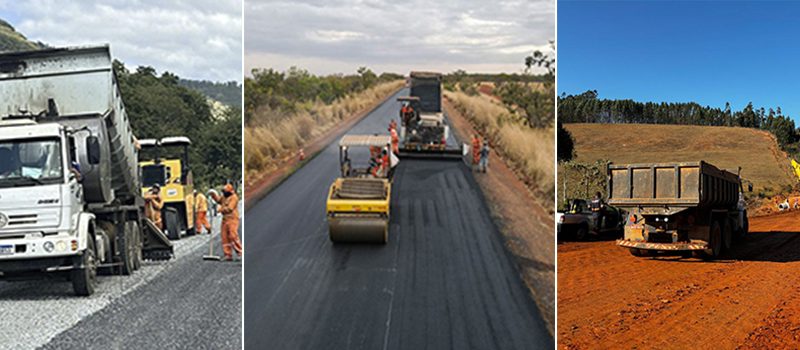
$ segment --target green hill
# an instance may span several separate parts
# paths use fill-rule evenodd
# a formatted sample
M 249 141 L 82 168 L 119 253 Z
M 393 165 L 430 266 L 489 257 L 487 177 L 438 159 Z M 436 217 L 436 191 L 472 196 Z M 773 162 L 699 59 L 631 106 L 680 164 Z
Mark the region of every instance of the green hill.
M 199 92 L 208 97 L 216 101 L 218 101 L 226 105 L 239 108 L 241 106 L 242 96 L 242 85 L 234 81 L 221 83 L 217 82 L 180 79 L 178 84 L 180 85 Z
M 0 18 L 0 52 L 19 51 L 34 50 L 46 47 L 45 44 L 38 42 L 33 42 L 29 40 L 23 35 L 15 30 L 15 28 L 5 21 Z

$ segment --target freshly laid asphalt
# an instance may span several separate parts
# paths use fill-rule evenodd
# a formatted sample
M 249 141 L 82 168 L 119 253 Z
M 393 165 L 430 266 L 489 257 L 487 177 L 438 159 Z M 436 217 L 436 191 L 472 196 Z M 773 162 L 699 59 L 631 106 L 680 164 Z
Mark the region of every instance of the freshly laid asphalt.
M 553 349 L 554 342 L 503 244 L 503 238 L 492 221 L 489 210 L 468 166 L 458 161 L 401 160 L 394 177 L 389 238 L 387 245 L 332 244 L 327 235 L 325 204 L 328 187 L 338 175 L 338 148 L 334 142 L 246 212 L 245 311 L 245 349 Z M 352 128 L 347 134 L 385 133 L 390 119 L 397 118 L 399 105 L 393 97 Z

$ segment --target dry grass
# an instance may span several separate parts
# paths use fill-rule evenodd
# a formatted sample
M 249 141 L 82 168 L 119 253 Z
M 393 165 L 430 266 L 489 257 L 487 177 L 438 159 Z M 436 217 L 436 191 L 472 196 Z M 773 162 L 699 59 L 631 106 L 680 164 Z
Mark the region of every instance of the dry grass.
M 779 148 L 773 136 L 767 132 L 748 128 L 701 126 L 632 124 L 564 124 L 575 140 L 576 162 L 592 162 L 603 159 L 616 163 L 678 162 L 704 160 L 716 166 L 735 172 L 742 166 L 742 177 L 753 182 L 755 194 L 762 191 L 769 192 L 791 186 L 795 181 L 789 170 L 789 161 L 786 156 Z
M 342 121 L 362 111 L 372 105 L 403 85 L 403 80 L 378 85 L 362 92 L 339 99 L 328 105 L 318 101 L 308 106 L 297 113 L 286 115 L 273 110 L 263 109 L 256 111 L 252 125 L 246 127 L 244 131 L 246 178 L 257 178 L 256 174 L 275 169 L 283 161 L 296 155 L 300 148 L 321 135 Z
M 541 129 L 533 129 L 523 125 L 522 117 L 511 113 L 496 100 L 485 95 L 471 96 L 461 92 L 448 92 L 444 94 L 453 102 L 455 107 L 484 135 L 489 137 L 496 150 L 508 161 L 510 166 L 524 177 L 526 181 L 543 201 L 547 207 L 551 207 L 554 197 L 554 169 L 553 165 L 555 154 L 553 128 Z

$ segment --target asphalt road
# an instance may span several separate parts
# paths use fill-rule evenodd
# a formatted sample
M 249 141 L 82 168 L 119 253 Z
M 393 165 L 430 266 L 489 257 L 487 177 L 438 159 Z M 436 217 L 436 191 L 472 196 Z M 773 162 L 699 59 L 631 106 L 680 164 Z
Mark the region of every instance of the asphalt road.
M 518 349 L 554 348 L 554 342 L 521 280 L 496 228 L 470 171 L 463 163 L 453 161 L 403 160 L 396 170 L 392 202 L 389 241 L 387 245 L 366 245 L 332 244 L 328 238 L 324 206 L 328 187 L 338 174 L 338 148 L 332 144 L 248 211 L 245 217 L 247 252 L 245 267 L 245 348 L 250 349 Z M 393 97 L 350 130 L 350 134 L 385 132 L 390 118 L 396 118 L 399 105 Z
M 209 349 L 241 349 L 241 263 L 204 262 L 200 259 L 208 252 L 208 234 L 174 241 L 176 257 L 168 262 L 144 262 L 142 268 L 132 276 L 102 275 L 96 293 L 90 297 L 74 297 L 70 282 L 58 280 L 39 280 L 19 282 L 0 282 L 0 349 L 100 349 L 145 348 L 173 349 L 184 348 Z M 213 221 L 214 231 L 219 233 L 219 219 Z M 213 237 L 219 254 L 219 237 L 218 233 Z

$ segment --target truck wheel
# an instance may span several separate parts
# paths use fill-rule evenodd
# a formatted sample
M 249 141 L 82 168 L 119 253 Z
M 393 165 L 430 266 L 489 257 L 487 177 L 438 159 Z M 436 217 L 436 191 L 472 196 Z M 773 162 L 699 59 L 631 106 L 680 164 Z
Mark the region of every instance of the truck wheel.
M 134 240 L 134 270 L 138 270 L 141 266 L 141 261 L 143 260 L 142 255 L 143 244 L 142 237 L 142 232 L 139 225 L 138 221 L 131 221 L 132 225 L 132 229 Z
M 97 281 L 96 282 L 97 272 L 97 260 L 94 240 L 90 237 L 89 240 L 88 245 L 81 256 L 75 258 L 76 265 L 81 266 L 80 268 L 73 269 L 71 272 L 71 279 L 74 291 L 79 296 L 89 296 L 94 293 Z
M 134 249 L 133 244 L 132 230 L 130 222 L 125 222 L 122 234 L 122 240 L 119 248 L 120 248 L 121 265 L 119 265 L 119 273 L 123 275 L 131 275 L 134 270 L 134 264 L 133 262 L 134 258 L 132 253 Z
M 736 232 L 736 239 L 740 241 L 745 239 L 749 231 L 749 220 L 747 216 L 745 211 L 744 215 L 742 228 L 741 226 Z
M 708 248 L 704 250 L 704 258 L 709 259 L 713 259 L 718 257 L 721 251 L 722 247 L 722 230 L 720 226 L 719 221 L 714 221 L 711 226 L 710 231 L 709 237 Z
M 164 219 L 163 223 L 164 228 L 166 228 L 168 237 L 171 240 L 180 240 L 181 236 L 180 228 L 180 224 L 178 221 L 178 214 L 173 210 L 164 210 Z
M 630 254 L 637 257 L 641 257 L 643 256 L 640 250 L 636 248 L 629 248 L 629 250 Z
M 732 226 L 733 226 L 730 219 L 724 219 L 724 224 L 722 234 L 722 239 L 723 237 L 722 244 L 725 251 L 729 250 L 732 246 L 732 241 L 733 237 Z
M 588 230 L 587 227 L 583 226 L 581 226 L 577 228 L 575 235 L 576 240 L 582 241 L 585 240 L 588 234 Z

